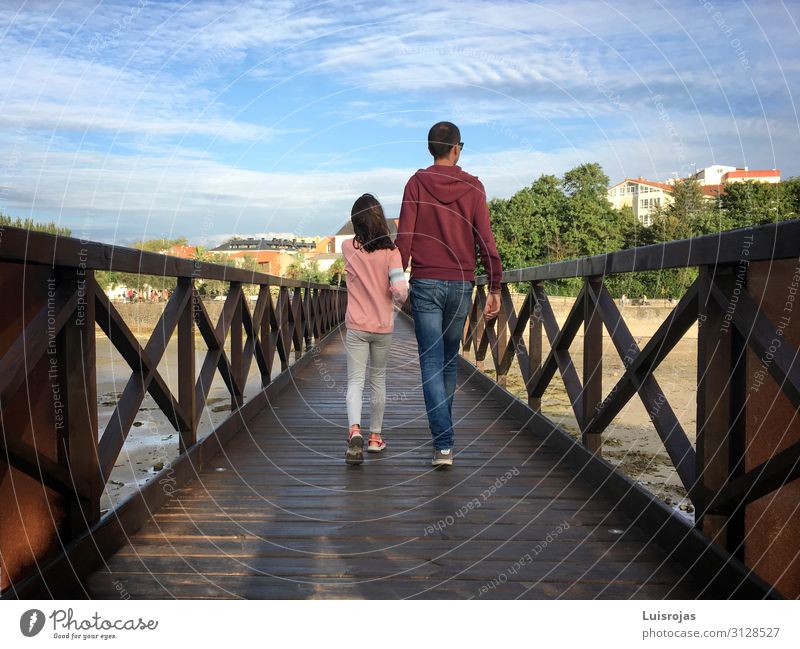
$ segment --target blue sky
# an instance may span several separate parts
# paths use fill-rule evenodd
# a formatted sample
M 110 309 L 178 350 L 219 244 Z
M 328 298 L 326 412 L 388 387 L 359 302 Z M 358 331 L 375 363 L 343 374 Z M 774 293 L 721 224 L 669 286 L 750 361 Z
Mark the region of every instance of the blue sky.
M 664 179 L 713 162 L 782 170 L 784 177 L 799 175 L 800 9 L 798 2 L 647 2 L 404 2 L 166 2 L 4 1 L 1 10 L 0 105 L 0 210 L 11 215 L 61 222 L 79 236 L 123 245 L 141 238 L 187 236 L 191 242 L 212 245 L 232 235 L 289 232 L 308 235 L 332 233 L 347 218 L 352 201 L 366 190 L 378 195 L 390 216 L 397 213 L 404 183 L 412 172 L 431 163 L 424 142 L 430 125 L 443 118 L 457 122 L 466 143 L 461 166 L 482 178 L 490 196 L 508 196 L 544 173 L 558 174 L 582 162 L 600 161 L 613 183 L 628 175 Z

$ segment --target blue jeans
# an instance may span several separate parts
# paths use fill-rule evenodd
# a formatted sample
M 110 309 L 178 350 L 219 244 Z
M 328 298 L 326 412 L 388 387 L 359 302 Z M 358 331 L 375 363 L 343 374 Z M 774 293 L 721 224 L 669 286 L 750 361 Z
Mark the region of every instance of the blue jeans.
M 471 305 L 473 284 L 468 281 L 460 281 L 412 278 L 410 295 L 419 354 L 424 397 L 435 450 L 453 448 L 454 437 L 452 418 L 452 404 L 456 386 L 457 360 L 466 318 Z

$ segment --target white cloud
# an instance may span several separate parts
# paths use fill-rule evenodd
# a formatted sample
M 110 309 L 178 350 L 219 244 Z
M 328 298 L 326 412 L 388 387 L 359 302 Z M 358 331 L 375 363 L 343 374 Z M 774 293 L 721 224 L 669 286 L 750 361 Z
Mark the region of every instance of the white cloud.
M 441 1 L 421 9 L 400 1 L 351 3 L 345 12 L 338 3 L 185 1 L 149 2 L 132 14 L 134 3 L 27 2 L 20 13 L 0 7 L 0 22 L 7 25 L 0 62 L 0 147 L 14 153 L 0 161 L 6 208 L 18 215 L 41 214 L 75 225 L 88 212 L 105 240 L 174 233 L 203 238 L 276 230 L 322 235 L 346 220 L 353 198 L 365 190 L 377 193 L 393 214 L 410 170 L 373 162 L 367 141 L 342 142 L 343 157 L 321 171 L 266 170 L 282 152 L 279 146 L 256 148 L 298 128 L 289 118 L 303 105 L 300 124 L 315 133 L 331 120 L 365 119 L 379 122 L 390 140 L 409 141 L 409 131 L 424 133 L 433 114 L 449 114 L 483 138 L 485 151 L 471 142 L 464 159 L 468 169 L 482 177 L 490 195 L 507 196 L 545 172 L 558 174 L 579 163 L 599 160 L 613 180 L 629 174 L 664 178 L 684 164 L 716 161 L 763 166 L 793 167 L 800 142 L 795 96 L 800 67 L 796 54 L 797 27 L 784 14 L 761 6 L 724 5 L 727 34 L 697 2 L 647 3 Z M 319 138 L 286 153 L 287 164 L 311 164 L 336 157 L 315 150 Z M 743 69 L 732 40 L 739 39 L 753 70 Z M 340 97 L 315 105 L 317 87 Z M 279 129 L 256 122 L 261 105 Z M 248 170 L 233 158 L 244 149 Z M 652 96 L 659 95 L 665 110 L 658 111 Z

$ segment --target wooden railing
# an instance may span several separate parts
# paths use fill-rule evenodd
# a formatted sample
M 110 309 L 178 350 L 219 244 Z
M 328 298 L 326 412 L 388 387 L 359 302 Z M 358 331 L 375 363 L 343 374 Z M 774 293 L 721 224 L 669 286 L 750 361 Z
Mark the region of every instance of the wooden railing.
M 216 372 L 220 374 L 231 397 L 232 418 L 244 402 L 244 386 L 254 359 L 263 386 L 271 384 L 276 354 L 282 371 L 295 359 L 343 320 L 347 292 L 327 285 L 307 283 L 224 266 L 6 227 L 0 234 L 3 316 L 0 322 L 0 405 L 3 415 L 0 442 L 0 562 L 2 589 L 22 578 L 56 547 L 64 547 L 72 538 L 91 529 L 100 518 L 100 498 L 147 392 L 177 432 L 180 456 L 196 445 L 198 426 Z M 176 278 L 176 285 L 148 341 L 142 346 L 93 276 L 98 269 Z M 102 330 L 130 367 L 130 373 L 109 423 L 99 432 L 95 370 L 95 323 Z M 219 319 L 213 322 L 195 286 L 196 280 L 222 280 L 229 287 Z M 177 394 L 172 394 L 158 368 L 172 337 L 177 334 Z M 195 367 L 195 329 L 201 334 L 208 351 L 198 373 Z M 258 285 L 258 297 L 252 309 L 242 286 Z
M 697 528 L 764 575 L 770 583 L 780 582 L 784 593 L 800 593 L 800 568 L 796 559 L 800 525 L 800 423 L 796 414 L 800 404 L 800 304 L 793 314 L 796 297 L 800 301 L 800 221 L 790 221 L 535 267 L 511 270 L 502 275 L 502 310 L 494 321 L 483 319 L 486 278 L 479 278 L 463 339 L 464 351 L 473 350 L 479 368 L 489 353 L 501 386 L 515 361 L 522 376 L 530 408 L 540 410 L 542 396 L 558 370 L 581 431 L 582 444 L 599 455 L 604 431 L 635 394 L 639 396 L 695 508 Z M 608 275 L 697 267 L 699 275 L 648 342 L 640 348 L 603 281 Z M 694 323 L 699 322 L 696 443 L 691 442 L 653 373 Z M 583 284 L 565 321 L 559 326 L 545 290 L 545 281 L 582 277 Z M 624 373 L 604 395 L 603 327 L 624 364 Z M 582 377 L 578 375 L 569 350 L 583 326 Z M 509 284 L 529 284 L 523 304 L 516 310 Z M 543 335 L 547 336 L 551 351 L 543 358 Z

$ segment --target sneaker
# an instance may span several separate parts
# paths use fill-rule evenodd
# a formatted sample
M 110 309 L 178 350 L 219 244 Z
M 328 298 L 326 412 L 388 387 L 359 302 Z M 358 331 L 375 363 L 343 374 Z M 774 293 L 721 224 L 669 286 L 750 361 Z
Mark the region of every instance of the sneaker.
M 370 438 L 369 436 L 367 451 L 371 453 L 377 453 L 381 451 L 386 448 L 386 444 L 379 433 L 371 433 Z
M 453 463 L 453 458 L 452 449 L 435 449 L 434 452 L 432 462 L 432 466 L 436 467 L 443 466 L 451 466 Z
M 360 426 L 354 424 L 350 429 L 347 448 L 345 456 L 346 463 L 349 465 L 360 465 L 363 461 L 363 438 L 360 431 Z

